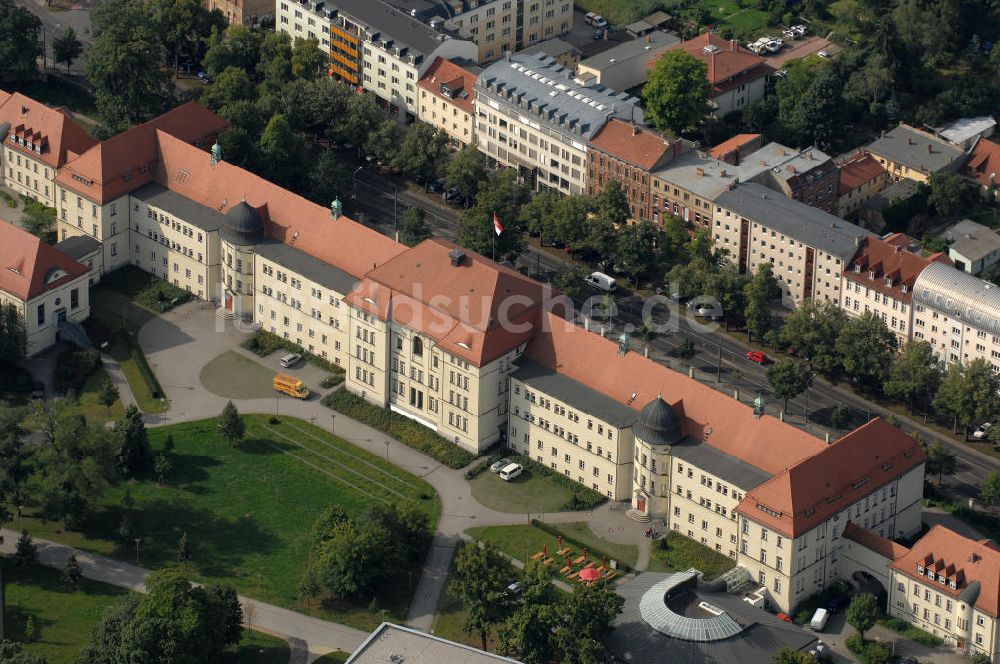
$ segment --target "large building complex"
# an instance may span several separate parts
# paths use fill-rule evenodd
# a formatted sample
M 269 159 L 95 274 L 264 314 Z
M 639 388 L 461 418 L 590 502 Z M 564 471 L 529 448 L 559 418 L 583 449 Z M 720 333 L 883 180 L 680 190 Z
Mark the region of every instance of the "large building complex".
M 586 190 L 588 143 L 610 118 L 615 117 L 637 123 L 643 122 L 637 98 L 598 87 L 585 87 L 574 81 L 571 72 L 549 57 L 514 55 L 488 66 L 480 75 L 475 88 L 476 128 L 479 150 L 502 166 L 517 167 L 521 175 L 534 186 L 551 188 L 567 194 L 583 194 Z

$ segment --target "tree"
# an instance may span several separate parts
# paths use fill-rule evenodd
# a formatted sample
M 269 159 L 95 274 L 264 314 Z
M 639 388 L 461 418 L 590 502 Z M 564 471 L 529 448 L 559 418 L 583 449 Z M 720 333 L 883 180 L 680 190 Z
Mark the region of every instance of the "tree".
M 102 382 L 98 392 L 98 402 L 106 407 L 109 415 L 110 415 L 112 405 L 119 400 L 120 396 L 119 390 L 109 378 L 105 378 Z
M 552 234 L 554 230 L 554 218 L 557 213 L 562 197 L 555 191 L 549 188 L 544 188 L 529 199 L 521 208 L 519 212 L 520 219 L 525 229 L 529 234 L 539 237 L 540 245 L 544 246 L 547 237 L 551 243 L 553 241 Z
M 779 650 L 772 658 L 772 664 L 817 664 L 816 657 L 806 652 L 799 650 L 795 650 L 787 646 L 783 646 Z
M 457 554 L 455 576 L 449 586 L 448 592 L 453 596 L 460 598 L 468 614 L 463 628 L 466 633 L 480 636 L 483 650 L 487 650 L 487 636 L 510 616 L 512 605 L 511 597 L 505 592 L 512 573 L 510 562 L 491 541 L 485 541 L 480 544 L 464 544 Z
M 915 340 L 907 343 L 893 363 L 884 386 L 885 393 L 892 398 L 901 399 L 906 402 L 911 412 L 915 406 L 928 407 L 939 387 L 943 377 L 943 366 L 932 346 L 927 341 Z
M 519 660 L 527 664 L 548 664 L 554 659 L 555 651 L 552 634 L 558 619 L 560 602 L 552 585 L 549 570 L 539 561 L 531 561 L 524 569 L 521 580 L 521 593 L 513 603 L 515 607 L 509 618 L 500 626 L 498 650 L 505 653 L 516 653 Z
M 62 579 L 66 585 L 75 588 L 79 583 L 83 575 L 81 567 L 74 552 L 71 552 L 66 561 L 62 574 Z
M 874 388 L 881 387 L 884 383 L 898 346 L 898 339 L 894 333 L 888 329 L 881 317 L 872 312 L 865 312 L 862 316 L 848 320 L 844 325 L 837 339 L 835 347 L 845 373 L 853 380 L 863 385 Z
M 708 111 L 708 101 L 711 94 L 711 85 L 708 78 L 708 68 L 706 63 L 680 49 L 676 49 L 667 52 L 656 61 L 651 70 L 642 94 L 645 103 L 648 120 L 660 131 L 678 134 L 695 125 Z
M 814 369 L 829 372 L 839 369 L 840 361 L 835 348 L 837 339 L 847 319 L 845 312 L 831 301 L 818 302 L 812 299 L 807 299 L 786 318 L 780 334 L 781 342 L 794 354 L 807 360 Z
M 975 201 L 974 191 L 961 176 L 953 173 L 940 172 L 931 174 L 929 181 L 930 194 L 927 202 L 935 211 L 938 216 L 949 217 L 962 213 Z
M 191 557 L 190 547 L 188 537 L 185 530 L 178 542 L 178 554 L 177 559 L 179 563 L 185 563 L 189 561 Z
M 956 468 L 957 460 L 956 454 L 950 449 L 942 445 L 940 441 L 936 441 L 926 450 L 928 455 L 927 470 L 938 475 L 939 485 L 943 483 L 943 475 L 947 474 L 949 475 L 953 474 Z
M 387 166 L 394 164 L 397 159 L 398 152 L 400 148 L 402 130 L 399 123 L 392 119 L 384 118 L 374 130 L 369 133 L 364 146 L 366 151 L 374 155 L 380 165 Z
M 449 155 L 448 138 L 444 132 L 425 122 L 415 122 L 409 126 L 396 155 L 395 164 L 406 173 L 425 184 L 438 177 Z
M 143 4 L 120 0 L 109 0 L 95 7 L 91 14 L 92 32 L 94 39 L 87 52 L 87 80 L 94 89 L 96 106 L 103 122 L 111 132 L 120 132 L 132 124 L 143 122 L 164 111 L 172 102 L 172 88 L 169 74 L 160 67 L 163 57 L 163 48 L 157 24 L 149 20 L 147 7 Z
M 424 209 L 415 206 L 407 209 L 402 216 L 401 223 L 400 241 L 409 246 L 414 246 L 433 236 L 432 232 L 426 223 Z
M 29 614 L 26 621 L 24 631 L 24 642 L 29 643 L 35 642 L 38 637 L 38 628 L 33 615 Z
M 152 572 L 145 582 L 147 595 L 128 595 L 105 612 L 78 660 L 82 664 L 115 664 L 128 661 L 161 662 L 167 661 L 191 664 L 206 664 L 221 661 L 223 650 L 239 641 L 242 631 L 242 613 L 235 590 L 227 586 L 196 587 L 186 580 L 178 568 L 170 568 Z
M 326 207 L 330 206 L 335 199 L 339 199 L 342 203 L 347 204 L 345 200 L 354 189 L 351 173 L 341 163 L 334 152 L 330 150 L 323 151 L 309 175 L 309 198 L 314 202 Z
M 857 630 L 862 639 L 864 639 L 865 633 L 873 627 L 880 612 L 879 606 L 876 597 L 868 592 L 854 596 L 847 610 L 846 619 L 848 623 Z
M 654 225 L 649 220 L 643 220 L 638 223 L 624 226 L 619 229 L 616 252 L 616 259 L 619 266 L 630 276 L 638 288 L 640 280 L 651 272 L 656 256 L 658 233 Z
M 605 185 L 601 192 L 594 196 L 592 202 L 592 211 L 596 219 L 618 227 L 624 226 L 630 217 L 630 209 L 628 200 L 618 181 L 612 178 Z
M 164 454 L 158 454 L 154 460 L 154 471 L 157 478 L 158 485 L 162 487 L 166 476 L 171 471 L 172 464 L 169 458 Z
M 576 265 L 571 264 L 564 267 L 555 277 L 553 282 L 554 287 L 563 294 L 570 298 L 575 298 L 579 296 L 584 292 L 585 286 L 584 280 L 588 273 L 586 270 Z
M 745 286 L 746 302 L 745 318 L 747 330 L 748 342 L 753 336 L 762 339 L 772 327 L 772 316 L 770 308 L 771 302 L 780 295 L 781 291 L 776 279 L 773 275 L 771 263 L 763 262 L 758 267 L 750 282 Z
M 53 57 L 54 61 L 58 64 L 65 64 L 68 75 L 72 64 L 83 52 L 83 45 L 77 36 L 73 28 L 69 27 L 62 35 L 54 39 L 52 43 Z
M 487 179 L 487 158 L 476 146 L 465 146 L 449 161 L 445 169 L 445 185 L 450 188 L 454 188 L 468 200 L 474 202 L 480 187 Z
M 684 359 L 691 359 L 696 355 L 697 349 L 694 343 L 690 337 L 685 336 L 683 340 L 677 345 L 676 352 L 678 356 Z
M 250 74 L 255 72 L 257 64 L 260 58 L 260 44 L 264 33 L 253 31 L 245 25 L 231 25 L 223 30 L 213 29 L 207 41 L 207 48 L 202 64 L 209 75 L 216 78 L 228 67 L 234 67 L 242 70 Z
M 980 491 L 980 498 L 985 505 L 994 506 L 1000 505 L 1000 472 L 995 470 L 988 473 L 984 479 Z
M 16 6 L 13 0 L 0 0 L 0 62 L 4 63 L 5 73 L 17 80 L 24 81 L 33 78 L 37 73 L 37 57 L 42 55 L 41 44 L 41 35 L 42 21 L 25 8 Z
M 802 361 L 787 359 L 782 359 L 770 366 L 767 371 L 767 378 L 774 390 L 775 396 L 783 400 L 783 410 L 787 412 L 788 400 L 797 396 L 808 388 L 812 374 L 808 365 Z
M 152 467 L 153 457 L 142 415 L 137 406 L 133 404 L 128 407 L 122 417 L 114 425 L 113 434 L 118 451 L 117 455 L 120 471 L 126 478 L 137 478 L 148 472 Z
M 490 172 L 486 182 L 482 183 L 474 205 L 462 218 L 459 240 L 460 244 L 487 257 L 495 257 L 496 261 L 515 260 L 525 249 L 524 232 L 518 212 L 530 195 L 526 186 L 518 182 L 516 169 Z M 499 236 L 495 234 L 494 215 L 500 220 L 504 230 Z
M 40 656 L 32 655 L 24 653 L 22 643 L 6 640 L 0 641 L 0 664 L 47 664 L 47 660 Z
M 845 428 L 850 422 L 850 410 L 845 404 L 837 404 L 831 411 L 830 418 L 831 424 L 834 428 L 841 429 Z
M 291 74 L 297 78 L 308 79 L 315 79 L 325 71 L 328 57 L 319 47 L 319 43 L 316 38 L 310 37 L 308 38 L 296 38 L 292 44 L 291 59 Z
M 37 560 L 37 549 L 32 538 L 27 530 L 22 530 L 19 539 L 17 540 L 14 557 L 16 565 L 22 569 L 26 569 L 35 564 Z
M 253 102 L 256 98 L 256 91 L 254 83 L 245 69 L 234 66 L 229 66 L 216 76 L 212 88 L 202 95 L 201 103 L 209 108 L 217 111 L 238 102 Z
M 26 357 L 27 345 L 27 332 L 25 322 L 18 309 L 12 303 L 0 304 L 0 366 L 13 364 Z
M 242 418 L 233 402 L 229 401 L 224 408 L 218 419 L 217 427 L 220 434 L 234 447 L 240 443 L 245 434 L 245 424 Z
M 303 134 L 293 130 L 284 115 L 277 114 L 271 117 L 259 139 L 260 163 L 265 178 L 286 188 L 295 189 L 309 170 L 311 159 Z
M 22 223 L 27 231 L 49 243 L 54 236 L 54 230 L 56 213 L 55 209 L 43 205 L 30 199 L 25 207 L 22 217 Z
M 971 423 L 990 421 L 1000 412 L 1000 398 L 997 393 L 1000 388 L 1000 379 L 993 371 L 991 365 L 982 359 L 977 359 L 966 365 L 954 364 L 950 366 L 939 387 L 933 401 L 933 407 L 939 415 L 951 418 L 955 429 L 960 424 L 967 428 Z
M 578 588 L 560 606 L 560 621 L 553 633 L 553 639 L 558 649 L 562 654 L 562 663 L 567 664 L 594 664 L 607 661 L 603 640 L 612 630 L 612 622 L 621 613 L 625 600 L 615 592 L 613 584 L 599 583 L 594 585 L 585 585 Z

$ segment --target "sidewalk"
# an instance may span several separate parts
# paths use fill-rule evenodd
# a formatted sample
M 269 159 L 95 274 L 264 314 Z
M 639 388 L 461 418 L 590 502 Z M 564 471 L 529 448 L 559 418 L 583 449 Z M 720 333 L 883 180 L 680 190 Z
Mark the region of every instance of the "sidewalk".
M 284 639 L 293 644 L 293 650 L 302 650 L 304 644 L 308 644 L 307 651 L 311 654 L 320 655 L 332 650 L 354 651 L 367 637 L 366 633 L 346 626 L 326 621 L 252 599 L 244 596 L 239 596 L 242 606 L 253 605 L 255 613 L 254 628 Z M 39 564 L 59 569 L 63 568 L 70 553 L 75 552 L 85 577 L 138 592 L 144 592 L 144 581 L 150 571 L 140 567 L 50 541 L 36 538 L 34 542 L 37 548 Z M 3 538 L 0 552 L 9 555 L 14 553 L 19 533 L 5 528 L 0 531 Z M 293 652 L 293 661 L 297 657 L 302 661 L 307 661 Z

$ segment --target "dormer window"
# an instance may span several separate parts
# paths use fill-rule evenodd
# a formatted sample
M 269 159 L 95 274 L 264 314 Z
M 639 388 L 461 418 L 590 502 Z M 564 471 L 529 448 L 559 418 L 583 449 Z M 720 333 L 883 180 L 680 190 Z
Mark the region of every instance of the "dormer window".
M 952 590 L 957 589 L 957 584 L 956 582 L 953 578 L 952 580 L 948 581 L 948 585 Z
M 887 276 L 885 279 L 885 285 L 891 287 L 893 282 L 891 277 Z
M 920 575 L 924 575 L 925 569 L 923 565 L 917 565 L 917 574 Z
M 938 582 L 943 585 L 945 584 L 947 580 L 945 576 L 942 574 L 938 574 Z
M 900 289 L 902 293 L 906 293 L 908 292 L 908 288 L 906 284 L 902 284 L 900 288 Z
M 869 279 L 875 279 L 875 271 L 872 270 L 868 272 Z

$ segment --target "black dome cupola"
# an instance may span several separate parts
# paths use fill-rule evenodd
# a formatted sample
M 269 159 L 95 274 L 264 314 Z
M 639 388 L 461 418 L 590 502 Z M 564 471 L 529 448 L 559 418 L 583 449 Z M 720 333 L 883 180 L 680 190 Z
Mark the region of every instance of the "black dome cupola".
M 240 245 L 253 245 L 265 240 L 264 222 L 258 211 L 252 207 L 244 200 L 231 208 L 225 215 L 225 222 L 220 232 L 223 239 L 230 243 Z
M 678 443 L 684 436 L 679 417 L 672 407 L 659 396 L 643 408 L 633 428 L 634 436 L 651 445 L 668 445 Z

